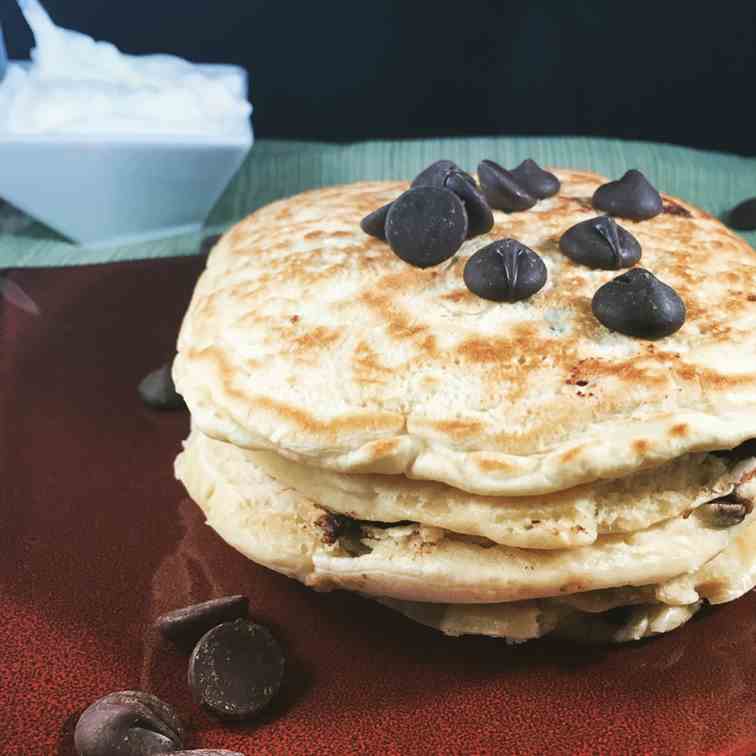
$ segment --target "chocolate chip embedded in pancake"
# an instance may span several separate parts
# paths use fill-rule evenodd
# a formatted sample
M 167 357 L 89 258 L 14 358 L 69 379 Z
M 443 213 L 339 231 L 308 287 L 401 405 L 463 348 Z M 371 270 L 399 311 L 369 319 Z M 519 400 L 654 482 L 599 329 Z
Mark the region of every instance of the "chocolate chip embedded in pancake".
M 246 617 L 248 613 L 248 597 L 241 595 L 232 595 L 213 599 L 174 610 L 159 616 L 155 622 L 157 628 L 165 638 L 183 644 L 195 644 L 203 634 L 217 625 L 224 622 Z
M 141 691 L 126 690 L 108 694 L 91 705 L 82 713 L 75 728 L 74 739 L 78 756 L 151 756 L 175 751 L 183 747 L 184 729 L 173 707 L 149 693 Z
M 739 461 L 750 458 L 756 457 L 756 438 L 751 438 L 731 449 L 716 450 L 711 452 L 728 460 Z

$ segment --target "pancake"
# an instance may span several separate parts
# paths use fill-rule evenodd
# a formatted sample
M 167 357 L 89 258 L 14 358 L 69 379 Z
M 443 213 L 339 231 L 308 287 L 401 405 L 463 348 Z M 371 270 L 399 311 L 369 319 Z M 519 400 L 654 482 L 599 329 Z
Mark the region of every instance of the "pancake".
M 492 497 L 476 496 L 441 483 L 412 480 L 402 476 L 368 474 L 352 475 L 296 463 L 271 452 L 243 451 L 245 458 L 284 485 L 292 487 L 311 500 L 322 503 L 329 511 L 347 515 L 355 519 L 393 523 L 408 520 L 460 533 L 484 537 L 496 543 L 520 548 L 555 549 L 585 545 L 595 542 L 600 535 L 633 532 L 685 513 L 701 504 L 730 493 L 738 480 L 751 471 L 754 462 L 737 462 L 709 454 L 690 454 L 650 470 L 642 471 L 617 480 L 592 483 L 555 493 L 529 497 Z
M 738 598 L 756 586 L 756 523 L 752 523 L 728 547 L 696 573 L 678 578 L 661 585 L 596 591 L 560 598 L 497 604 L 437 604 L 402 601 L 377 597 L 379 602 L 422 624 L 435 628 L 450 636 L 483 635 L 505 638 L 513 643 L 553 634 L 579 642 L 601 643 L 637 640 L 676 629 L 690 619 L 703 605 L 704 600 L 711 604 L 720 604 Z M 620 607 L 627 609 L 619 617 L 612 611 Z M 686 594 L 683 587 L 698 586 Z
M 546 551 L 500 546 L 486 539 L 465 536 L 415 523 L 390 527 L 364 522 L 342 538 L 334 533 L 333 515 L 325 508 L 268 475 L 235 446 L 193 432 L 176 463 L 176 474 L 205 513 L 209 524 L 227 542 L 253 560 L 322 590 L 343 588 L 384 597 L 412 601 L 463 604 L 497 603 L 575 594 L 609 588 L 661 583 L 697 572 L 744 533 L 756 519 L 752 510 L 740 525 L 727 528 L 716 527 L 702 508 L 634 533 L 602 536 L 589 546 Z M 751 501 L 756 497 L 756 480 L 750 479 L 737 487 L 736 495 Z M 743 551 L 752 558 L 753 543 Z M 701 588 L 693 579 L 691 592 Z
M 552 634 L 577 642 L 595 644 L 628 642 L 672 631 L 688 621 L 701 607 L 701 603 L 680 607 L 652 604 L 632 607 L 624 616 L 605 614 L 593 614 L 572 610 L 548 600 L 537 602 L 516 602 L 511 604 L 465 605 L 426 604 L 378 598 L 379 602 L 417 622 L 434 628 L 449 636 L 480 635 L 502 638 L 511 643 L 518 643 Z
M 371 182 L 319 189 L 266 206 L 233 228 L 213 249 L 182 325 L 174 371 L 176 385 L 190 407 L 195 425 L 205 434 L 246 448 L 273 451 L 294 461 L 343 472 L 392 473 L 441 482 L 478 495 L 529 496 L 562 490 L 600 479 L 614 479 L 691 453 L 731 448 L 756 435 L 756 256 L 750 246 L 712 217 L 678 199 L 664 195 L 667 211 L 644 222 L 620 220 L 642 245 L 641 265 L 675 288 L 687 306 L 687 320 L 679 331 L 654 343 L 609 331 L 591 314 L 591 298 L 598 288 L 618 273 L 581 267 L 558 251 L 558 238 L 572 225 L 597 215 L 589 199 L 604 179 L 592 173 L 560 170 L 561 192 L 523 213 L 495 212 L 492 232 L 466 241 L 453 261 L 427 270 L 411 267 L 394 255 L 388 245 L 360 231 L 361 218 L 407 189 L 405 182 Z M 465 261 L 480 247 L 509 235 L 541 254 L 548 270 L 547 285 L 530 299 L 512 304 L 487 302 L 469 292 L 461 279 Z

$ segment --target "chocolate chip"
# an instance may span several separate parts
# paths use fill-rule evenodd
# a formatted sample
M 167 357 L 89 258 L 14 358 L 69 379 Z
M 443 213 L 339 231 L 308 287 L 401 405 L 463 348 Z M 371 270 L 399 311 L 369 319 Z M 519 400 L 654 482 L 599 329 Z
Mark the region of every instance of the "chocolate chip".
M 604 215 L 575 224 L 562 235 L 559 244 L 561 251 L 575 262 L 594 269 L 615 270 L 626 267 L 630 267 L 639 261 L 641 256 L 641 246 L 632 234 L 617 224 L 611 217 Z
M 756 196 L 742 202 L 730 211 L 727 219 L 728 223 L 732 228 L 740 230 L 756 230 Z
M 592 310 L 595 317 L 609 329 L 631 336 L 647 339 L 658 339 L 669 335 L 679 330 L 685 321 L 686 309 L 682 300 L 674 289 L 659 280 L 647 270 L 640 268 L 633 268 L 600 287 L 594 295 L 592 302 Z
M 163 614 L 157 618 L 155 625 L 164 637 L 170 640 L 194 645 L 204 633 L 221 623 L 247 617 L 248 613 L 248 597 L 241 595 L 233 595 L 211 600 L 182 608 Z
M 640 171 L 633 169 L 626 172 L 621 179 L 604 184 L 595 191 L 592 200 L 593 207 L 609 214 L 636 220 L 650 219 L 662 212 L 663 206 L 662 198 L 659 193 Z
M 176 391 L 171 372 L 171 362 L 148 374 L 140 383 L 138 387 L 138 392 L 143 402 L 152 408 L 164 410 L 174 410 L 186 407 L 184 400 Z
M 188 681 L 195 700 L 206 709 L 222 719 L 233 720 L 242 720 L 250 718 L 266 707 L 279 689 L 283 678 L 285 662 L 281 648 L 268 629 L 244 619 L 218 625 L 206 633 L 196 645 L 189 662 Z
M 155 754 L 171 753 L 183 747 L 184 731 L 176 713 L 172 707 L 151 694 L 139 691 L 122 691 L 109 694 L 89 706 L 82 714 L 77 723 L 74 734 L 74 741 L 79 756 L 151 756 Z
M 406 262 L 420 268 L 427 268 L 441 263 L 454 255 L 466 238 L 468 226 L 467 216 L 463 203 L 455 193 L 447 189 L 427 186 L 422 186 L 405 191 L 391 206 L 386 219 L 386 238 L 394 253 Z
M 463 202 L 468 218 L 468 239 L 486 233 L 494 226 L 494 220 L 492 212 L 485 198 L 476 185 L 467 174 L 460 171 L 452 171 L 448 176 L 445 182 L 445 187 L 455 193 Z
M 364 217 L 360 224 L 362 230 L 367 234 L 384 241 L 386 240 L 385 227 L 386 217 L 390 208 L 392 203 L 388 203 Z
M 489 205 L 493 208 L 508 211 L 520 211 L 528 209 L 535 205 L 537 200 L 522 186 L 514 175 L 491 160 L 482 160 L 478 167 L 478 175 L 483 193 Z
M 371 552 L 371 549 L 362 543 L 363 532 L 360 522 L 346 515 L 327 513 L 316 520 L 316 524 L 322 529 L 321 539 L 325 545 L 333 545 L 338 541 L 340 547 L 352 556 L 360 556 Z M 379 528 L 381 524 L 371 520 L 370 525 Z
M 531 195 L 538 199 L 544 199 L 552 196 L 558 193 L 561 185 L 557 176 L 542 169 L 536 162 L 531 159 L 526 159 L 515 168 L 511 172 L 517 183 Z
M 466 263 L 463 276 L 466 285 L 470 291 L 484 299 L 500 302 L 504 301 L 513 302 L 528 298 L 543 287 L 547 279 L 547 269 L 542 259 L 535 252 L 514 239 L 503 239 L 492 243 L 475 252 Z
M 355 521 L 347 516 L 338 514 L 326 513 L 316 520 L 316 524 L 322 529 L 322 541 L 328 545 L 333 545 L 346 531 Z
M 459 174 L 466 181 L 474 186 L 475 182 L 471 176 L 460 168 L 457 164 L 449 160 L 440 160 L 433 163 L 416 176 L 411 185 L 412 188 L 423 186 L 430 186 L 438 188 L 445 188 L 448 177 L 453 173 Z
M 722 528 L 731 527 L 740 524 L 752 510 L 752 505 L 750 501 L 740 498 L 733 494 L 707 503 L 699 507 L 713 526 Z

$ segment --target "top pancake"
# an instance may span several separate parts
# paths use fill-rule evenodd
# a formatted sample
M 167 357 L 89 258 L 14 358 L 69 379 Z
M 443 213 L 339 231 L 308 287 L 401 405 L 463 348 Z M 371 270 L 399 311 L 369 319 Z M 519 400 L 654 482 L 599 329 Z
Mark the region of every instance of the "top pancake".
M 591 299 L 597 288 L 620 273 L 579 267 L 558 250 L 559 237 L 573 224 L 601 214 L 591 208 L 590 196 L 606 179 L 591 173 L 559 170 L 561 193 L 522 213 L 495 212 L 492 232 L 467 241 L 452 261 L 424 270 L 405 264 L 386 244 L 361 232 L 360 219 L 397 196 L 409 186 L 403 182 L 360 183 L 311 191 L 264 207 L 233 228 L 213 249 L 182 326 L 174 370 L 176 384 L 188 402 L 196 426 L 206 434 L 247 448 L 270 449 L 299 462 L 349 472 L 405 473 L 408 477 L 441 481 L 469 492 L 488 495 L 527 495 L 555 491 L 602 478 L 614 478 L 692 452 L 732 447 L 756 435 L 756 253 L 716 219 L 684 202 L 664 195 L 666 211 L 647 222 L 618 219 L 643 245 L 640 265 L 677 290 L 687 306 L 687 321 L 676 334 L 652 343 L 610 331 L 592 316 Z M 477 249 L 502 237 L 513 237 L 540 253 L 550 274 L 544 288 L 530 299 L 512 304 L 484 301 L 467 290 L 461 278 L 465 260 Z

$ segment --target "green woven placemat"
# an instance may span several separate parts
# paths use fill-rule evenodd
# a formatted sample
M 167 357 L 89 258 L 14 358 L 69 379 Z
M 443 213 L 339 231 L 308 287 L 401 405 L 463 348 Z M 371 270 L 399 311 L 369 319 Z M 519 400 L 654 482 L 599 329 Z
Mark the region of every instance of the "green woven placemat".
M 633 166 L 642 170 L 659 189 L 679 196 L 719 216 L 742 199 L 756 195 L 756 159 L 694 150 L 668 145 L 585 138 L 531 138 L 489 137 L 481 138 L 370 142 L 347 145 L 298 142 L 262 141 L 255 144 L 241 170 L 210 214 L 204 234 L 218 233 L 253 210 L 273 200 L 311 188 L 363 179 L 410 178 L 427 164 L 442 157 L 452 159 L 472 171 L 481 158 L 489 158 L 511 167 L 528 156 L 545 165 L 590 169 L 614 178 Z M 0 215 L 0 268 L 81 264 L 191 254 L 198 250 L 199 234 L 106 249 L 88 250 L 67 242 L 41 224 L 33 223 L 6 207 Z M 756 244 L 756 232 L 744 235 L 752 244 Z

